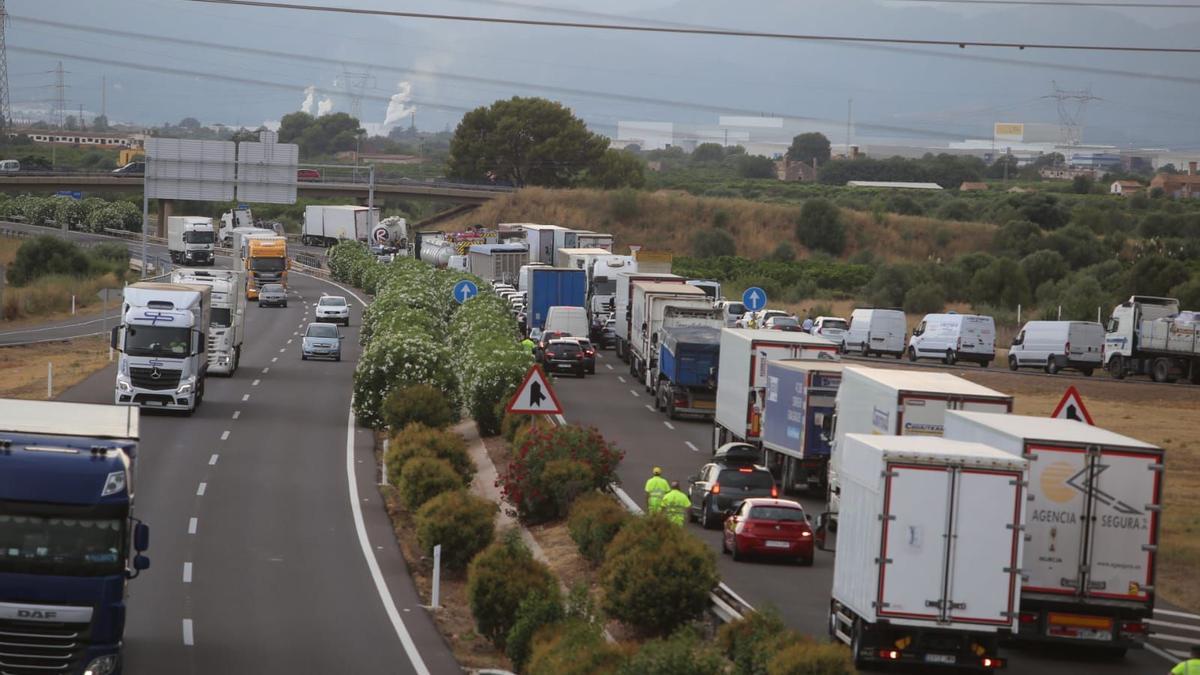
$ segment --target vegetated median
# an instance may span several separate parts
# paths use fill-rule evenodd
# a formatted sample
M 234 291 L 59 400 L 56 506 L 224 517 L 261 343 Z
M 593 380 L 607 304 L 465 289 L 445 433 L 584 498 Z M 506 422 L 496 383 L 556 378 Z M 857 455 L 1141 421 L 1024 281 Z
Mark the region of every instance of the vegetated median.
M 434 269 L 410 258 L 380 264 L 360 244 L 346 242 L 330 250 L 330 269 L 335 278 L 376 295 L 363 318 L 364 351 L 355 373 L 355 411 L 359 419 L 387 438 L 385 495 L 402 550 L 423 594 L 434 544 L 442 544 L 442 606 L 434 616 L 463 666 L 508 668 L 533 675 L 600 673 L 679 675 L 853 673 L 848 651 L 788 630 L 769 612 L 720 628 L 717 645 L 710 644 L 714 626 L 707 616 L 708 596 L 718 580 L 714 553 L 701 540 L 659 515 L 632 516 L 606 490 L 623 455 L 594 429 L 554 425 L 502 412 L 532 359 L 519 345 L 517 326 L 504 302 L 487 290 L 459 307 L 450 296 L 454 284 L 468 274 Z M 487 467 L 473 462 L 467 442 L 452 426 L 464 409 L 488 442 L 491 455 L 475 454 Z M 561 543 L 564 529 L 579 551 L 538 558 L 534 553 L 552 530 Z M 501 507 L 519 526 L 498 532 L 493 518 Z M 488 486 L 475 478 L 495 463 L 499 473 Z M 533 546 L 519 534 L 521 526 L 541 530 Z M 577 583 L 567 593 L 561 590 L 566 577 Z
M 74 307 L 77 312 L 102 305 L 98 292 L 108 288 L 121 288 L 129 268 L 129 253 L 124 244 L 107 243 L 86 247 L 49 235 L 30 238 L 16 238 L 0 237 L 0 263 L 5 269 L 6 280 L 0 314 L 5 322 L 36 318 L 43 320 L 68 313 Z

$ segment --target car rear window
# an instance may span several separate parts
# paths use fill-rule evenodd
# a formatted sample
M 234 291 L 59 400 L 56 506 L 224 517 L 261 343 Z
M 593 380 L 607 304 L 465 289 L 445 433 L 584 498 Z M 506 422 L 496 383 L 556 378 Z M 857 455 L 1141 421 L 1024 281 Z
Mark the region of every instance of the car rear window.
M 743 471 L 736 469 L 727 469 L 720 474 L 719 481 L 723 487 L 734 488 L 745 488 L 769 490 L 774 484 L 773 478 L 769 472 L 759 470 Z
M 556 354 L 560 354 L 569 355 L 577 353 L 581 350 L 578 345 L 574 343 L 564 343 L 560 344 L 556 343 L 557 344 L 550 344 L 547 348 L 547 350 Z
M 848 327 L 846 322 L 841 320 L 827 320 L 822 323 L 822 329 L 839 329 L 844 330 Z
M 313 324 L 308 327 L 308 329 L 305 336 L 313 337 L 330 338 L 337 337 L 338 333 L 336 327 L 328 324 Z
M 319 301 L 319 305 L 332 306 L 346 306 L 346 300 L 341 297 L 322 297 Z
M 749 517 L 753 519 L 800 522 L 804 521 L 804 512 L 800 509 L 776 506 L 757 506 L 750 509 Z

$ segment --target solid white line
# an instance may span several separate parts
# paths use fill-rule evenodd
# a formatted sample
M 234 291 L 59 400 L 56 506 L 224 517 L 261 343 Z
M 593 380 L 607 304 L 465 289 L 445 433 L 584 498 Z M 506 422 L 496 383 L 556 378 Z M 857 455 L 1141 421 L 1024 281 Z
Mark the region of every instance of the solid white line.
M 244 394 L 242 398 L 243 403 L 244 402 L 249 400 L 250 395 L 248 394 Z
M 1195 638 L 1190 638 L 1175 636 L 1159 633 L 1151 632 L 1149 636 L 1153 640 L 1183 643 L 1189 645 L 1195 642 Z
M 1164 615 L 1200 621 L 1200 615 L 1190 613 L 1166 610 L 1156 608 L 1153 612 L 1156 615 Z
M 192 582 L 192 562 L 185 562 L 183 568 L 183 583 L 187 584 Z
M 630 389 L 630 393 L 635 397 L 640 397 L 640 395 L 636 390 Z
M 626 381 L 624 377 L 619 375 L 618 378 L 618 379 L 621 383 L 625 383 Z
M 269 371 L 269 367 L 264 367 L 262 371 L 263 374 L 267 374 Z
M 193 623 L 191 619 L 183 619 L 182 623 L 183 637 L 183 642 L 185 646 L 194 646 Z
M 192 535 L 196 534 L 197 529 L 198 525 L 198 518 L 192 517 L 189 521 L 188 530 L 188 534 Z
M 355 420 L 352 406 L 348 412 L 346 442 L 346 465 L 349 498 L 356 532 L 369 570 L 385 610 L 402 645 L 417 675 L 429 675 L 429 671 L 422 658 L 398 611 L 376 559 L 366 532 L 356 483 L 354 453 L 354 438 Z
M 1191 625 L 1179 623 L 1149 619 L 1145 622 L 1152 626 L 1156 626 L 1167 627 L 1191 632 L 1200 633 L 1200 626 Z
M 230 431 L 228 430 L 224 430 L 221 436 L 221 440 L 224 441 L 228 439 L 230 435 Z
M 260 379 L 256 379 L 252 382 L 252 386 L 258 386 L 259 382 L 260 384 Z
M 196 496 L 204 496 L 206 491 L 207 483 L 202 481 L 198 486 L 197 493 L 196 491 Z
M 209 464 L 210 466 L 215 465 L 217 464 L 218 460 L 218 454 L 213 454 L 210 458 Z
M 693 444 L 693 443 L 689 441 L 685 441 L 685 444 L 694 452 L 699 452 L 699 451 L 698 447 Z
M 668 429 L 673 430 L 676 428 L 668 421 L 663 420 L 663 423 Z
M 645 407 L 648 410 L 652 412 L 657 412 L 655 408 L 653 406 L 649 404 L 645 404 L 644 408 Z
M 1186 656 L 1186 652 L 1166 650 L 1157 647 L 1149 642 L 1145 642 L 1144 647 L 1149 651 L 1159 656 L 1170 663 L 1174 664 L 1184 656 Z
M 613 367 L 609 364 L 606 363 L 605 366 L 608 370 L 613 370 Z
M 232 420 L 236 420 L 240 417 L 241 411 L 239 410 L 240 411 L 235 411 L 232 415 Z
M 272 357 L 271 361 L 272 363 L 277 362 L 278 357 Z

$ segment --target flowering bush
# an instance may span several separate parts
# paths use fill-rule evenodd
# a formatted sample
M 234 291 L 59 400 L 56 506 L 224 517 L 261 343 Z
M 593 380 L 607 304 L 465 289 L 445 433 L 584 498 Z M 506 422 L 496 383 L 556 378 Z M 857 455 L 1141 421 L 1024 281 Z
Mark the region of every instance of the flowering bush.
M 503 497 L 515 511 L 516 515 L 529 522 L 539 522 L 563 515 L 569 506 L 571 494 L 564 494 L 564 487 L 571 488 L 578 494 L 590 489 L 599 489 L 614 481 L 616 468 L 623 456 L 622 452 L 606 441 L 595 428 L 570 425 L 548 429 L 533 428 L 517 450 L 500 481 Z M 583 472 L 555 460 L 572 460 L 582 465 L 587 471 Z M 568 486 L 560 485 L 557 479 L 569 478 L 572 484 Z
M 329 249 L 327 255 L 327 264 L 332 275 L 337 281 L 349 282 L 351 269 L 361 262 L 371 259 L 369 250 L 358 241 L 344 240 Z
M 383 402 L 393 389 L 414 384 L 427 384 L 442 391 L 455 410 L 459 406 L 453 360 L 446 344 L 420 328 L 397 326 L 394 330 L 373 338 L 360 356 L 354 375 L 354 412 L 362 423 L 376 429 L 384 423 L 381 414 Z
M 483 435 L 494 435 L 500 431 L 500 418 L 496 413 L 497 404 L 507 400 L 519 385 L 533 358 L 517 341 L 518 332 L 516 323 L 504 301 L 494 294 L 484 293 L 471 300 L 456 312 L 449 326 L 449 339 L 455 352 L 463 356 L 463 366 L 459 372 L 460 389 L 464 394 L 464 402 Z

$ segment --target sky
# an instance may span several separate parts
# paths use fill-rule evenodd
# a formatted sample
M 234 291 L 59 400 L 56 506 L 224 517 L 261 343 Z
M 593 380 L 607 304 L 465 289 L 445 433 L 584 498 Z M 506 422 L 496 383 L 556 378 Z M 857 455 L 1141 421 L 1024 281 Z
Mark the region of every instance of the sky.
M 790 129 L 823 131 L 841 143 L 852 98 L 854 141 L 990 139 L 993 122 L 1059 122 L 1053 89 L 1088 90 L 1096 97 L 1084 110 L 1085 142 L 1200 150 L 1200 75 L 1194 67 L 1196 55 L 1071 52 L 1057 50 L 859 45 L 753 38 L 654 34 L 468 23 L 236 7 L 171 0 L 8 0 L 8 67 L 14 117 L 38 116 L 57 98 L 54 69 L 63 62 L 66 108 L 89 117 L 104 108 L 111 120 L 155 125 L 191 117 L 210 123 L 257 127 L 297 110 L 351 112 L 351 91 L 360 91 L 363 124 L 374 134 L 414 123 L 422 130 L 452 129 L 466 110 L 514 95 L 541 95 L 564 102 L 597 132 L 615 135 L 617 122 L 627 119 L 715 127 L 719 115 L 788 116 Z M 737 4 L 722 0 L 609 0 L 603 3 L 539 0 L 297 0 L 304 3 L 395 10 L 611 23 L 618 22 L 831 35 L 1045 43 L 1193 47 L 1200 24 L 1200 9 L 1138 10 L 1088 7 L 951 4 L 901 0 L 761 0 Z

